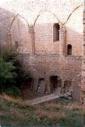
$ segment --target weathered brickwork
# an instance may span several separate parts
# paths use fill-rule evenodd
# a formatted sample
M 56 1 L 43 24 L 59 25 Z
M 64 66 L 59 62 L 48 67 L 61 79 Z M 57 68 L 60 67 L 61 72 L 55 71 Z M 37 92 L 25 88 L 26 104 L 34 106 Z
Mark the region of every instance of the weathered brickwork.
M 21 0 L 20 7 L 23 5 L 23 8 L 18 8 L 18 11 L 17 8 L 17 2 L 14 2 L 14 4 L 10 2 L 9 4 L 3 6 L 8 10 L 7 12 L 3 10 L 4 13 L 8 15 L 9 13 L 10 17 L 7 21 L 7 31 L 5 31 L 6 37 L 2 36 L 2 32 L 0 31 L 1 42 L 2 46 L 4 43 L 10 46 L 15 46 L 19 54 L 19 58 L 21 61 L 23 65 L 26 70 L 31 72 L 33 76 L 34 82 L 33 86 L 35 90 L 40 92 L 44 94 L 44 92 L 51 92 L 51 87 L 55 87 L 52 89 L 54 89 L 58 88 L 54 85 L 59 83 L 63 88 L 65 84 L 65 83 L 73 85 L 81 83 L 80 82 L 81 68 L 82 64 L 83 46 L 83 16 L 84 4 L 83 6 L 84 1 L 82 0 L 55 0 L 53 1 L 51 0 L 47 2 L 39 0 L 41 1 L 36 0 L 36 1 L 27 0 L 27 2 L 25 0 Z M 60 25 L 59 26 L 59 35 L 59 39 L 55 41 L 53 41 L 54 34 L 53 30 L 54 31 L 53 27 L 55 23 Z M 71 49 L 67 50 L 68 45 L 71 45 Z M 26 3 L 29 3 L 28 8 Z M 2 31 L 3 26 L 0 26 Z M 56 81 L 53 81 L 53 77 L 54 79 Z M 55 86 L 50 86 L 53 85 Z
M 32 73 L 30 74 L 32 74 L 35 81 L 35 82 L 34 86 L 35 90 L 38 84 L 38 80 L 42 78 L 45 80 L 45 84 L 48 86 L 48 90 L 47 91 L 51 90 L 50 89 L 49 86 L 50 88 L 50 77 L 53 76 L 58 76 L 58 78 L 62 80 L 62 88 L 63 86 L 65 81 L 71 81 L 73 86 L 74 84 L 75 86 L 75 81 L 76 83 L 80 82 L 81 66 L 81 57 L 67 57 L 56 55 L 30 55 L 24 54 L 19 56 L 20 59 L 23 60 L 23 64 L 24 68 L 30 72 Z

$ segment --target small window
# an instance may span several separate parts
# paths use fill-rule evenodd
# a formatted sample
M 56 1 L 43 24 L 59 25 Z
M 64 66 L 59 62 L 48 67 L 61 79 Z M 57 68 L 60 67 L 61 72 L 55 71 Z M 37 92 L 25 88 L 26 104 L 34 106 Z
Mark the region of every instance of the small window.
M 72 55 L 72 46 L 73 45 L 69 44 L 67 46 L 67 55 Z
M 56 22 L 53 26 L 53 42 L 58 41 L 59 41 L 59 35 L 60 25 L 57 23 Z

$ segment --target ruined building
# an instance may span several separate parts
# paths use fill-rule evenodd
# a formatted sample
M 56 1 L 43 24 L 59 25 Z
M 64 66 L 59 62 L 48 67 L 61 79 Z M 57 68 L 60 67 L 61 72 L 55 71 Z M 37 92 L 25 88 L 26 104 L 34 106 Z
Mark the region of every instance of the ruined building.
M 71 89 L 71 86 L 78 85 L 82 84 L 81 83 L 82 65 L 82 60 L 83 52 L 85 55 L 85 45 L 84 43 L 83 24 L 84 0 L 30 0 L 19 0 L 15 1 L 11 0 L 10 1 L 6 3 L 2 3 L 0 10 L 0 36 L 1 50 L 4 47 L 14 46 L 17 51 L 19 55 L 19 59 L 20 59 L 22 63 L 24 68 L 32 74 L 33 78 L 33 83 L 32 81 L 33 88 L 36 92 L 41 94 L 43 95 L 46 93 L 51 93 L 57 91 L 58 88 L 61 87 L 65 90 Z

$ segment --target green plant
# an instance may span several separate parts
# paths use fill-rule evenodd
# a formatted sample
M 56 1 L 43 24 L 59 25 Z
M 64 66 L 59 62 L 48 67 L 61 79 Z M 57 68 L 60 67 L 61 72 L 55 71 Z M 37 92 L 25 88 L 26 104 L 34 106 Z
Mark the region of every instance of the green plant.
M 15 71 L 15 67 L 12 62 L 9 62 L 5 61 L 3 57 L 0 57 L 0 89 L 3 89 L 9 87 L 7 86 L 13 83 L 15 83 L 15 78 L 17 75 Z
M 18 54 L 13 51 L 15 50 L 8 50 L 4 52 L 2 52 L 4 53 L 0 55 L 0 92 L 4 92 L 10 95 L 15 95 L 13 96 L 19 95 L 17 96 L 21 95 L 21 88 L 23 88 L 23 85 L 26 84 L 31 76 L 30 74 L 25 71 L 24 70 L 21 63 L 18 58 Z
M 19 88 L 15 86 L 13 86 L 11 87 L 6 89 L 5 92 L 7 95 L 11 95 L 17 97 L 15 96 L 20 96 L 21 94 L 21 92 Z
M 16 83 L 16 86 L 20 88 L 21 88 L 21 86 L 27 83 L 30 77 L 31 78 L 32 77 L 30 73 L 25 71 L 23 67 L 21 62 L 20 62 L 18 58 L 19 58 L 17 52 L 16 52 L 13 50 L 8 50 L 4 52 L 3 55 L 2 55 L 5 60 L 5 61 L 10 62 L 12 62 L 14 67 L 15 67 L 15 70 L 14 70 L 17 75 L 15 79 Z

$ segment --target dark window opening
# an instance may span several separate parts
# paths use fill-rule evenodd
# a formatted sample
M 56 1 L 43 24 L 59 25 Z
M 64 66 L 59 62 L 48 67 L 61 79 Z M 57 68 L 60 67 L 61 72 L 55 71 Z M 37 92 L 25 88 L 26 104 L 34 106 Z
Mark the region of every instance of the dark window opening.
M 72 46 L 73 45 L 69 44 L 67 46 L 67 55 L 72 55 Z
M 59 35 L 60 25 L 57 23 L 56 22 L 53 26 L 53 42 L 58 41 L 59 41 Z

